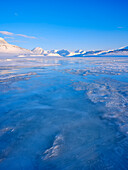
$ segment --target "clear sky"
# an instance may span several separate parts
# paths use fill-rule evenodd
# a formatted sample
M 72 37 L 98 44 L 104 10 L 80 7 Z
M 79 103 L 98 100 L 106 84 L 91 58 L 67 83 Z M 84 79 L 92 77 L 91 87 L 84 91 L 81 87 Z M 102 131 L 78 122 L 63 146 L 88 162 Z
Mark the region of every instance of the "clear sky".
M 38 46 L 46 50 L 51 49 L 67 49 L 71 50 L 80 49 L 88 50 L 105 49 L 105 50 L 110 49 L 117 48 L 128 45 L 128 0 L 30 0 L 5 0 L 7 1 L 2 0 L 0 3 L 0 36 L 4 38 L 9 42 L 23 47 L 31 49 Z

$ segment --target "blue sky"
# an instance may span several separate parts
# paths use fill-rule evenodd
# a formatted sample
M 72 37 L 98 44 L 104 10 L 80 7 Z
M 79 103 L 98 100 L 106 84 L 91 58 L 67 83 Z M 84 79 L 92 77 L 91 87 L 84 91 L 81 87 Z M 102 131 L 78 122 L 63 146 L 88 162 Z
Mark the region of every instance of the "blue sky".
M 67 0 L 61 1 L 63 0 L 37 0 L 33 1 L 25 0 L 20 1 L 10 0 L 1 1 L 0 10 L 0 36 L 4 38 L 9 42 L 23 47 L 31 49 L 37 46 L 39 46 L 45 49 L 67 49 L 71 50 L 80 49 L 88 50 L 97 49 L 111 49 L 120 47 L 128 45 L 128 0 Z

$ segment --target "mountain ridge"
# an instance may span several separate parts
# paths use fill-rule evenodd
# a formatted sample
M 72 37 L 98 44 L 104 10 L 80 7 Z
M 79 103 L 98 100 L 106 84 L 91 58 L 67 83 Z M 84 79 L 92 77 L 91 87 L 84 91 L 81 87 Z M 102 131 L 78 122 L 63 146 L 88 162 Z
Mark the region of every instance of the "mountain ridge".
M 76 50 L 73 52 L 70 51 L 65 49 L 57 50 L 47 50 L 47 51 L 40 47 L 37 47 L 31 50 L 26 49 L 15 45 L 10 44 L 2 38 L 0 36 L 0 53 L 15 54 L 22 54 L 39 55 L 49 57 L 49 56 L 64 57 L 78 57 L 95 56 L 107 56 L 124 55 L 128 56 L 128 46 L 127 46 L 112 50 L 92 50 L 88 51 L 82 50 Z

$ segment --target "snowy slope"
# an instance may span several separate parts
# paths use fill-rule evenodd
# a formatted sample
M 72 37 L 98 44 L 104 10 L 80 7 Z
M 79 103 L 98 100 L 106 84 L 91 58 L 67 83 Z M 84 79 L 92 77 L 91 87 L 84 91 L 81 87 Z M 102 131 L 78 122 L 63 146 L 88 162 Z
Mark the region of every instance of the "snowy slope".
M 122 48 L 112 50 L 104 51 L 99 52 L 97 55 L 106 55 L 104 56 L 109 55 L 107 56 L 112 55 L 112 56 L 119 55 L 124 55 L 122 56 L 127 55 L 128 55 L 128 46 L 124 47 L 120 47 Z
M 13 45 L 12 45 L 8 43 L 2 38 L 0 38 L 0 53 L 15 54 L 27 54 L 32 53 L 31 50 L 26 49 Z

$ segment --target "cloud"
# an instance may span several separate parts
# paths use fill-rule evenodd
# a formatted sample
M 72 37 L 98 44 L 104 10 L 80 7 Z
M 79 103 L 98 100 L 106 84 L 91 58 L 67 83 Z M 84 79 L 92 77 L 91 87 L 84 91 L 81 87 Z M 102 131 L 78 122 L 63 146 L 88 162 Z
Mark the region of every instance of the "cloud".
M 11 36 L 15 34 L 7 31 L 0 31 L 1 34 L 6 35 L 10 35 Z
M 35 39 L 37 38 L 33 36 L 29 36 L 21 34 L 17 34 L 15 35 L 27 38 Z
M 18 36 L 26 38 L 35 39 L 37 38 L 33 36 L 30 36 L 22 34 L 16 34 L 6 31 L 0 31 L 0 34 L 11 36 Z

